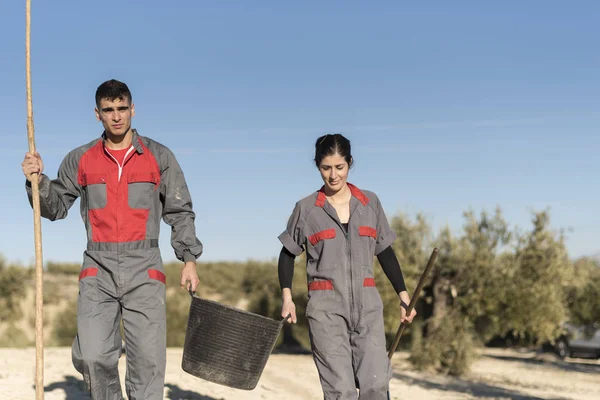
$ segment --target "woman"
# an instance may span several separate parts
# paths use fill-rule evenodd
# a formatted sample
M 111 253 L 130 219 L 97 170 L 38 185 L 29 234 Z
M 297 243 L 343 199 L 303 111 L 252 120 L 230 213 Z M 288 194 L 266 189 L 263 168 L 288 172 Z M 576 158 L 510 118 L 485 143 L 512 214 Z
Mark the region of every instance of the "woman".
M 406 315 L 406 309 L 410 301 L 399 264 L 391 246 L 397 235 L 390 227 L 378 197 L 372 192 L 360 189 L 346 181 L 352 162 L 350 141 L 340 134 L 328 134 L 318 138 L 315 147 L 315 162 L 324 183 L 321 188 L 296 203 L 285 230 L 279 237 L 283 247 L 280 254 L 278 268 L 283 300 L 281 316 L 291 314 L 290 323 L 297 321 L 291 290 L 295 257 L 307 250 L 308 301 L 306 311 L 314 360 L 318 371 L 325 399 L 357 399 L 357 387 L 360 392 L 359 399 L 387 399 L 389 382 L 392 376 L 391 366 L 387 355 L 383 318 L 383 305 L 375 284 L 373 272 L 373 260 L 375 254 L 399 296 L 402 321 L 412 322 L 416 312 Z

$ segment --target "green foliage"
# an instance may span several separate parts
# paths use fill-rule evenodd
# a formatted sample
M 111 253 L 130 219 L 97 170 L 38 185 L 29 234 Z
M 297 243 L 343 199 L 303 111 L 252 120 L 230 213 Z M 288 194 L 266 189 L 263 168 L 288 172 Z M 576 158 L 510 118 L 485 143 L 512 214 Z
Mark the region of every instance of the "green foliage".
M 281 293 L 279 286 L 277 275 L 277 266 L 273 263 L 250 262 L 243 277 L 241 284 L 241 288 L 243 292 L 249 299 L 249 311 L 254 312 L 267 317 L 281 319 L 280 315 L 281 309 Z
M 532 227 L 523 232 L 510 227 L 499 208 L 494 213 L 482 212 L 477 215 L 471 210 L 465 212 L 463 230 L 457 233 L 444 228 L 434 235 L 430 225 L 420 213 L 413 220 L 400 213 L 390 221 L 398 237 L 392 245 L 400 262 L 409 293 L 412 295 L 434 246 L 440 248 L 436 264 L 426 281 L 417 304 L 418 316 L 405 332 L 398 348 L 411 348 L 413 366 L 422 369 L 432 369 L 455 375 L 466 373 L 475 355 L 475 348 L 494 337 L 509 335 L 517 337 L 525 345 L 555 339 L 562 322 L 569 320 L 576 324 L 600 323 L 600 265 L 593 259 L 569 260 L 562 234 L 551 229 L 549 213 L 545 211 L 532 214 Z M 197 294 L 277 320 L 281 319 L 281 296 L 275 260 L 269 261 L 198 263 L 200 285 Z M 167 278 L 167 346 L 184 346 L 190 300 L 188 293 L 180 289 L 180 275 L 183 264 L 178 262 L 164 265 Z M 0 257 L 0 316 L 3 321 L 21 316 L 19 302 L 24 295 L 23 286 L 32 290 L 33 270 L 9 265 Z M 307 297 L 305 253 L 296 261 L 292 292 L 299 323 L 287 327 L 278 342 L 296 342 L 309 349 L 308 325 L 305 316 Z M 384 322 L 388 343 L 393 339 L 399 324 L 399 302 L 395 292 L 375 258 L 374 263 L 375 280 L 384 304 Z M 73 301 L 55 318 L 52 336 L 57 345 L 70 345 L 76 332 L 76 307 Z M 81 267 L 74 264 L 48 263 L 47 270 L 50 275 L 63 277 L 45 282 L 45 304 L 58 304 L 50 293 L 58 293 L 70 275 L 74 280 Z M 6 340 L 12 343 L 23 337 L 15 325 L 4 327 Z
M 514 334 L 519 337 L 531 337 L 537 342 L 552 340 L 557 336 L 560 324 L 566 315 L 564 283 L 572 273 L 572 267 L 569 261 L 563 238 L 549 229 L 549 216 L 547 212 L 539 212 L 534 215 L 532 230 L 526 235 L 519 237 L 514 260 L 511 284 L 508 289 L 505 317 L 507 326 L 511 328 Z
M 392 245 L 400 263 L 408 290 L 415 288 L 432 250 L 432 240 L 431 227 L 422 214 L 417 214 L 414 223 L 404 214 L 400 214 L 392 218 L 390 225 L 397 235 L 397 239 Z
M 491 216 L 483 210 L 478 219 L 473 212 L 469 211 L 464 214 L 465 220 L 463 236 L 458 239 L 446 238 L 445 241 L 457 241 L 449 255 L 450 262 L 446 263 L 448 272 L 452 280 L 453 296 L 462 313 L 472 322 L 479 338 L 484 341 L 502 332 L 506 322 L 502 312 L 508 299 L 506 290 L 509 285 L 506 274 L 506 261 L 510 262 L 506 256 L 500 258 L 500 249 L 510 242 L 511 236 L 506 222 L 503 218 L 500 209 L 496 209 L 495 215 Z
M 189 308 L 191 300 L 189 294 L 185 291 L 178 289 L 167 290 L 166 308 L 167 328 L 167 347 L 183 347 L 185 341 L 185 337 L 189 312 Z
M 458 376 L 465 374 L 468 370 L 475 356 L 475 336 L 472 331 L 469 319 L 456 309 L 444 315 L 436 328 L 429 331 L 426 342 L 419 338 L 413 341 L 412 350 L 410 360 L 417 369 L 421 370 L 434 369 L 440 372 Z
M 246 269 L 252 266 L 253 262 L 198 262 L 197 267 L 200 283 L 197 291 L 197 295 L 202 296 L 213 294 L 218 294 L 220 298 L 219 301 L 233 306 L 240 298 L 240 289 Z M 184 263 L 176 262 L 165 264 L 166 283 L 168 288 L 180 288 L 181 271 Z
M 566 289 L 566 295 L 570 318 L 571 322 L 577 325 L 584 325 L 600 324 L 600 262 L 587 258 L 583 258 L 576 261 L 573 266 L 573 274 Z
M 56 315 L 53 326 L 52 335 L 53 343 L 58 346 L 71 346 L 77 333 L 77 299 L 75 298 L 68 302 L 63 308 L 61 312 Z
M 26 293 L 27 287 L 32 284 L 32 270 L 18 266 L 8 265 L 4 258 L 0 257 L 0 321 L 13 321 L 18 319 L 22 316 L 22 312 L 20 302 Z
M 61 290 L 61 283 L 54 280 L 49 280 L 45 279 L 43 286 L 43 302 L 44 306 L 48 305 L 57 304 L 61 301 L 61 297 L 59 294 Z
M 26 334 L 18 327 L 14 323 L 10 323 L 5 329 L 3 333 L 0 337 L 0 347 L 23 348 L 33 345 L 33 343 L 28 339 Z
M 580 289 L 577 297 L 571 305 L 570 313 L 572 318 L 572 322 L 576 324 L 583 325 L 600 324 L 600 277 L 596 276 L 581 289 Z
M 275 262 L 267 263 L 249 262 L 242 280 L 242 289 L 244 296 L 249 299 L 248 310 L 252 312 L 278 320 L 282 319 L 281 311 L 282 303 L 281 291 L 277 271 L 277 266 Z M 285 340 L 299 343 L 304 349 L 310 349 L 308 330 L 308 322 L 305 315 L 307 300 L 307 288 L 305 264 L 305 256 L 304 254 L 296 260 L 292 285 L 292 297 L 296 307 L 297 323 L 293 325 L 280 336 L 277 346 Z M 290 334 L 292 337 L 283 337 Z
M 400 214 L 392 218 L 390 225 L 397 235 L 397 240 L 392 244 L 400 265 L 408 291 L 411 295 L 416 287 L 430 254 L 431 229 L 424 216 L 419 213 L 413 222 L 405 214 Z M 377 259 L 374 261 L 374 275 L 378 289 L 384 305 L 384 327 L 388 341 L 388 345 L 392 342 L 399 325 L 400 312 L 398 296 L 382 269 Z M 406 329 L 398 348 L 404 348 L 410 341 L 415 329 Z M 421 308 L 417 307 L 418 312 L 421 313 Z
M 495 336 L 511 334 L 527 343 L 536 343 L 554 339 L 566 313 L 564 287 L 572 271 L 562 236 L 551 231 L 548 212 L 534 213 L 531 231 L 521 234 L 510 230 L 499 209 L 492 215 L 484 211 L 478 217 L 471 211 L 464 213 L 465 221 L 462 234 L 456 238 L 447 228 L 442 230 L 433 242 L 439 249 L 439 256 L 423 295 L 423 303 L 431 306 L 422 308 L 425 321 L 424 338 L 415 337 L 413 348 L 423 352 L 419 355 L 413 350 L 413 364 L 419 368 L 434 368 L 454 374 L 461 374 L 467 371 L 474 354 L 474 346 L 478 343 L 483 343 Z M 593 283 L 588 291 L 579 286 L 573 290 L 573 304 L 595 293 Z M 398 238 L 408 242 L 398 247 L 407 247 L 411 244 L 422 243 L 407 236 L 406 232 Z
M 49 274 L 60 275 L 78 275 L 81 271 L 82 266 L 78 263 L 63 263 L 48 261 L 46 264 L 46 270 Z

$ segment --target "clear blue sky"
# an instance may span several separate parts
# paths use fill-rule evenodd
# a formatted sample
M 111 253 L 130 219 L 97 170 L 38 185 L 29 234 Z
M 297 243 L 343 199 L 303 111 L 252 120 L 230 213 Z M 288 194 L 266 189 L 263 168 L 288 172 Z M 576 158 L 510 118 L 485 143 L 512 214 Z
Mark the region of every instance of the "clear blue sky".
M 54 178 L 62 157 L 71 149 L 100 135 L 101 127 L 93 115 L 95 88 L 110 77 L 125 81 L 132 90 L 137 113 L 132 123 L 140 132 L 172 148 L 185 171 L 197 215 L 197 232 L 206 249 L 202 260 L 272 259 L 278 255 L 278 238 L 296 201 L 322 185 L 312 161 L 315 138 L 326 132 L 340 132 L 351 138 L 356 164 L 349 181 L 379 194 L 387 214 L 425 212 L 436 229 L 447 224 L 457 232 L 462 228 L 462 211 L 501 208 L 510 224 L 529 230 L 532 210 L 550 208 L 553 227 L 569 229 L 567 244 L 572 258 L 600 252 L 599 184 L 600 56 L 598 50 L 600 2 L 590 1 L 429 2 L 425 4 L 398 2 L 163 1 L 89 2 L 69 0 L 58 2 L 32 1 L 32 65 L 36 144 L 45 162 L 45 172 Z M 0 251 L 9 260 L 29 263 L 34 259 L 33 218 L 26 196 L 20 164 L 27 147 L 24 57 L 25 1 L 2 1 L 0 7 L 1 60 L 2 168 Z M 80 262 L 86 239 L 77 201 L 66 221 L 43 223 L 44 260 Z M 162 224 L 161 244 L 165 261 L 173 260 L 168 225 Z

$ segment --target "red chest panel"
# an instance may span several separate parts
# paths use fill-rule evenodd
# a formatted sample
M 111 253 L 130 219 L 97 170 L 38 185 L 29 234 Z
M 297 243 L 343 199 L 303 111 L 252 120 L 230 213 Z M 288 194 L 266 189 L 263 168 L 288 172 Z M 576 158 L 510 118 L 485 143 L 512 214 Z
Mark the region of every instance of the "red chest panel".
M 160 172 L 157 161 L 152 153 L 140 143 L 144 151 L 140 154 L 134 149 L 127 155 L 122 166 L 108 154 L 101 141 L 83 155 L 80 161 L 78 175 L 78 182 L 83 188 L 86 194 L 85 198 L 90 226 L 92 231 L 92 242 L 125 242 L 142 240 L 146 239 L 146 228 L 149 215 L 158 197 L 158 191 L 160 180 Z

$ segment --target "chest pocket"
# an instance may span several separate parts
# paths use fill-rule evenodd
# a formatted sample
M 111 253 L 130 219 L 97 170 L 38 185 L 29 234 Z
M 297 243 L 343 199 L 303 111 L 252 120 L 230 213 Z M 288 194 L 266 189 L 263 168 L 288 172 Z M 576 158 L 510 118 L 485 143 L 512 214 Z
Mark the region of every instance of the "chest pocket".
M 333 241 L 336 237 L 336 231 L 333 227 L 328 229 L 320 230 L 307 237 L 309 243 L 312 245 L 309 249 L 311 256 L 308 260 L 307 267 L 307 274 L 312 275 L 318 271 L 321 272 L 336 268 L 340 258 L 338 255 L 340 248 Z
M 85 188 L 87 200 L 87 206 L 88 210 L 105 208 L 107 203 L 106 173 L 87 173 L 82 176 L 82 184 Z
M 138 173 L 131 173 L 127 175 L 128 191 L 128 204 L 130 208 L 143 209 L 150 209 L 153 203 L 154 196 L 158 194 L 156 192 L 159 180 L 157 172 L 140 172 Z
M 330 239 L 334 239 L 336 237 L 336 233 L 335 229 L 331 228 L 329 229 L 323 230 L 316 233 L 308 237 L 309 242 L 314 246 L 317 246 L 318 243 L 324 240 Z
M 377 230 L 373 226 L 363 225 L 359 226 L 358 233 L 360 238 L 359 240 L 362 244 L 360 247 L 360 253 L 363 265 L 370 266 L 372 262 L 374 255 L 376 245 L 377 237 Z
M 376 240 L 377 238 L 377 232 L 375 228 L 368 226 L 360 226 L 359 229 L 359 236 L 366 237 L 370 237 Z

